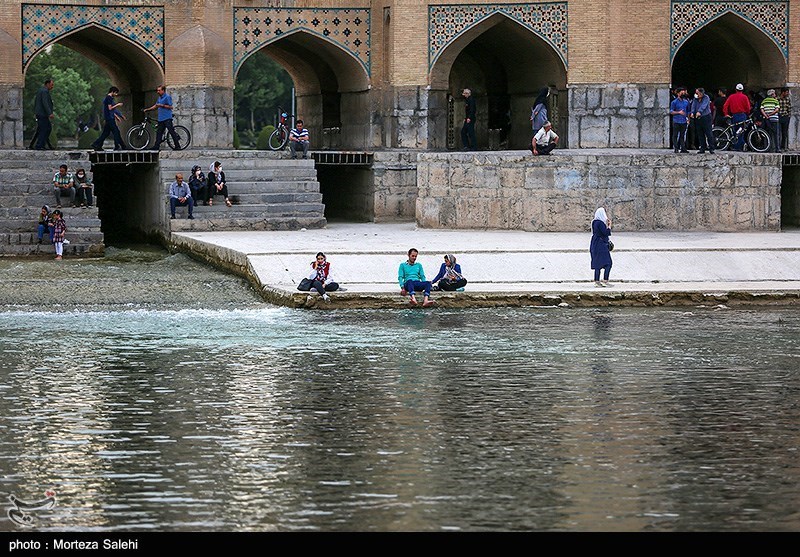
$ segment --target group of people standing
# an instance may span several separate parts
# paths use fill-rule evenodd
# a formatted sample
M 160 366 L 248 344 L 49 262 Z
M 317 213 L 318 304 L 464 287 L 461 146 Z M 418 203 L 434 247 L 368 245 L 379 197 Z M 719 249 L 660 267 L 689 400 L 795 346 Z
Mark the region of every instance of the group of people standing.
M 210 163 L 208 177 L 202 172 L 202 168 L 198 164 L 192 167 L 189 182 L 184 181 L 183 173 L 176 173 L 175 181 L 170 184 L 169 190 L 171 219 L 176 219 L 176 209 L 179 205 L 188 207 L 188 219 L 194 219 L 193 212 L 194 207 L 201 203 L 206 206 L 213 206 L 214 196 L 222 196 L 227 207 L 231 207 L 232 203 L 229 196 L 226 178 L 221 161 Z
M 718 89 L 716 97 L 712 99 L 703 88 L 696 88 L 691 99 L 687 87 L 679 86 L 674 89 L 675 97 L 670 105 L 669 113 L 672 118 L 672 140 L 674 153 L 688 153 L 690 148 L 698 147 L 698 153 L 715 153 L 716 141 L 712 131 L 714 126 L 726 127 L 730 124 L 741 125 L 749 118 L 765 129 L 770 134 L 770 151 L 781 152 L 787 148 L 789 126 L 791 118 L 792 103 L 789 88 L 782 88 L 779 95 L 775 89 L 768 89 L 765 96 L 753 92 L 745 93 L 743 84 L 739 83 L 730 95 L 723 89 Z M 745 136 L 740 132 L 732 149 L 742 151 L 745 145 Z

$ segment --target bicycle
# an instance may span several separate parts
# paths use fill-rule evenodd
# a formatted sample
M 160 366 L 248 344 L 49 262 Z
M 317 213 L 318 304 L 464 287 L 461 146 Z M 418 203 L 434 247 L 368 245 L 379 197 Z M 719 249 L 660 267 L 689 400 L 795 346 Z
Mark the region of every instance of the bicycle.
M 291 116 L 280 107 L 278 107 L 279 111 L 279 120 L 276 129 L 273 131 L 268 140 L 268 146 L 270 150 L 277 151 L 285 149 L 288 144 L 289 140 L 290 131 L 286 124 L 290 117 Z
M 751 117 L 740 123 L 732 123 L 725 127 L 716 126 L 712 128 L 717 150 L 728 150 L 735 145 L 740 136 L 744 135 L 746 142 L 745 148 L 749 147 L 753 151 L 762 153 L 769 151 L 771 144 L 771 139 L 769 134 L 755 123 Z
M 144 150 L 149 146 L 151 139 L 151 133 L 149 127 L 153 128 L 152 136 L 157 134 L 158 122 L 157 120 L 145 114 L 144 121 L 131 127 L 127 133 L 127 140 L 130 147 L 135 150 Z M 175 145 L 171 134 L 165 130 L 167 144 L 174 150 L 185 150 L 191 143 L 191 134 L 185 126 L 179 125 L 174 125 L 174 129 L 179 139 L 179 145 Z

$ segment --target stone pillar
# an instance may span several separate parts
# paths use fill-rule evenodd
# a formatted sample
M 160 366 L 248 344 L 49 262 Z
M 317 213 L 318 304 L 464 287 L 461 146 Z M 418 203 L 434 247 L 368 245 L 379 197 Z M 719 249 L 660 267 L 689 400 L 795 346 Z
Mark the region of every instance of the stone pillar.
M 233 90 L 229 88 L 208 86 L 204 87 L 197 86 L 169 87 L 168 92 L 172 95 L 175 106 L 176 124 L 185 125 L 192 132 L 192 147 L 232 148 L 233 130 L 234 126 L 233 115 Z
M 384 118 L 384 139 L 385 147 L 420 149 L 433 148 L 444 148 L 444 145 L 429 145 L 428 140 L 429 114 L 430 103 L 438 107 L 438 97 L 425 86 L 391 86 L 385 95 L 388 100 L 387 114 Z M 443 123 L 446 125 L 446 113 Z M 435 107 L 433 112 L 439 112 Z
M 23 135 L 23 86 L 0 84 L 0 148 L 24 148 Z
M 620 84 L 597 84 L 587 85 L 569 85 L 569 126 L 570 148 L 603 148 L 607 147 L 620 148 L 667 148 L 669 144 L 669 124 L 668 113 L 670 98 L 668 85 Z

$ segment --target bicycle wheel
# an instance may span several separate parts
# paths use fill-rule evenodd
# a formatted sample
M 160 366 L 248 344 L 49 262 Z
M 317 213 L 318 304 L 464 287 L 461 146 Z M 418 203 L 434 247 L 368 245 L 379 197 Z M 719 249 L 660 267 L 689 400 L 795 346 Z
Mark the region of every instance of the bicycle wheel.
M 140 124 L 129 128 L 127 135 L 127 141 L 130 147 L 135 150 L 144 150 L 149 144 L 151 139 L 150 132 L 144 124 Z
M 285 127 L 281 126 L 275 129 L 269 138 L 268 143 L 270 150 L 276 151 L 281 150 L 285 148 L 288 142 L 288 133 Z
M 761 153 L 769 151 L 771 144 L 771 139 L 768 133 L 764 130 L 760 128 L 754 128 L 747 134 L 747 142 L 752 150 Z
M 731 145 L 732 138 L 729 133 L 729 128 L 713 127 L 712 132 L 715 139 L 716 150 L 728 150 Z
M 166 139 L 169 146 L 174 150 L 182 150 L 187 148 L 191 143 L 191 134 L 187 128 L 177 124 L 174 129 L 179 139 L 179 144 L 175 146 L 172 136 L 168 131 L 166 134 Z

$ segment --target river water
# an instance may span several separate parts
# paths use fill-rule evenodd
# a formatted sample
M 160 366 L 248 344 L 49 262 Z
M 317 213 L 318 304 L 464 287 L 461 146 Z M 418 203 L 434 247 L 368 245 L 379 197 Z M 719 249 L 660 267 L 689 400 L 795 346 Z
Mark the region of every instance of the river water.
M 800 316 L 798 309 L 517 309 L 357 311 L 292 310 L 264 305 L 244 282 L 179 256 L 121 250 L 103 261 L 0 262 L 4 305 L 0 307 L 0 492 L 31 501 L 55 490 L 56 507 L 30 512 L 37 529 L 50 530 L 793 530 L 800 528 L 800 353 L 797 348 Z M 18 529 L 3 516 L 2 530 Z M 55 269 L 62 282 L 46 281 Z

